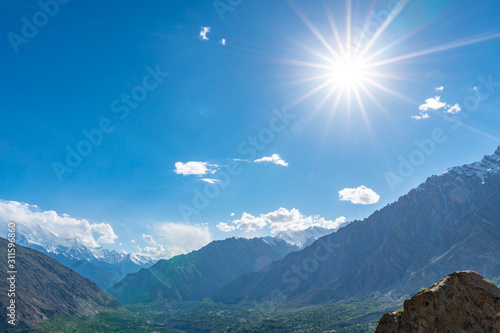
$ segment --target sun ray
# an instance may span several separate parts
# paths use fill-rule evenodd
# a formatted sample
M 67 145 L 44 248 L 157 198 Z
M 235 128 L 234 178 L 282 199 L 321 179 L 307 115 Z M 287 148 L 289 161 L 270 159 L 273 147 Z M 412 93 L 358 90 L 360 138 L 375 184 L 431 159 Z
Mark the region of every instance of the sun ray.
M 333 56 L 337 59 L 340 59 L 340 56 L 331 46 L 324 38 L 314 25 L 307 17 L 305 14 L 296 4 L 292 3 L 292 8 L 306 25 L 309 29 L 330 53 Z
M 298 104 L 307 98 L 313 95 L 321 90 L 326 87 L 332 84 L 332 82 L 331 81 L 327 81 L 308 92 L 299 97 L 290 103 L 290 107 L 292 107 Z
M 489 40 L 499 38 L 500 36 L 500 32 L 492 32 L 488 34 L 483 34 L 455 41 L 439 46 L 428 48 L 424 50 L 415 52 L 400 56 L 372 63 L 367 67 L 375 67 L 393 63 L 421 56 L 444 51 L 456 48 Z
M 377 31 L 361 51 L 360 56 L 364 56 L 364 55 L 371 47 L 381 35 L 398 15 L 404 8 L 410 0 L 400 0 L 393 11 L 391 12 L 387 18 L 379 28 Z
M 365 81 L 373 86 L 374 86 L 386 92 L 399 98 L 403 100 L 411 103 L 414 105 L 419 105 L 421 104 L 412 99 L 408 98 L 408 97 L 401 94 L 378 83 L 374 81 L 367 78 L 365 78 Z
M 341 54 L 345 57 L 347 54 L 347 52 L 341 40 L 337 25 L 333 16 L 330 3 L 329 2 L 325 2 L 325 7 L 328 20 L 330 24 L 330 26 L 334 34 L 335 40 L 340 50 Z

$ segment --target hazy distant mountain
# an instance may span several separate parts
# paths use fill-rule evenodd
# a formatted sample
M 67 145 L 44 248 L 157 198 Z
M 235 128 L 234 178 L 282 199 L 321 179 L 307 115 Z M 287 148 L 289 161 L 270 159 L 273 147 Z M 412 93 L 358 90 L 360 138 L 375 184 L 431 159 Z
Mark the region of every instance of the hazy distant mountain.
M 71 314 L 83 316 L 97 313 L 117 310 L 121 308 L 117 302 L 107 295 L 93 282 L 83 277 L 44 254 L 35 250 L 16 245 L 16 265 L 17 273 L 15 279 L 15 300 L 17 320 L 16 328 L 21 329 L 36 328 L 42 320 L 55 317 L 62 314 Z M 7 280 L 7 260 L 0 260 L 0 269 L 2 273 L 2 279 L 0 279 L 0 306 L 2 310 L 0 329 L 12 328 L 5 318 L 6 309 L 10 302 L 8 295 L 10 284 Z M 0 237 L 0 252 L 7 256 L 7 249 L 8 243 L 6 239 Z
M 108 293 L 123 304 L 134 302 L 146 302 L 165 299 L 174 301 L 197 300 L 212 296 L 226 283 L 247 272 L 259 271 L 272 261 L 280 259 L 290 252 L 299 249 L 282 240 L 273 238 L 268 240 L 261 238 L 246 239 L 233 237 L 225 240 L 214 241 L 199 250 L 184 255 L 180 255 L 167 260 L 161 260 L 148 269 L 142 269 L 137 273 L 128 275 L 116 285 L 109 289 Z
M 486 156 L 479 162 L 449 169 L 440 176 L 434 176 L 393 203 L 374 213 L 363 221 L 355 221 L 334 233 L 324 236 L 305 249 L 290 254 L 282 260 L 272 263 L 265 272 L 257 272 L 246 274 L 223 287 L 217 295 L 217 300 L 234 301 L 246 298 L 261 300 L 269 299 L 308 303 L 317 303 L 344 299 L 378 291 L 385 292 L 392 291 L 411 294 L 454 271 L 463 270 L 473 270 L 489 278 L 500 276 L 500 148 L 492 155 Z
M 300 248 L 303 248 L 312 244 L 316 240 L 324 236 L 337 231 L 337 229 L 328 229 L 320 227 L 310 227 L 306 229 L 299 231 L 282 231 L 277 234 L 274 237 L 281 239 L 292 245 L 297 246 Z
M 37 250 L 48 255 L 83 276 L 88 278 L 97 284 L 101 289 L 105 290 L 119 281 L 128 273 L 134 273 L 143 268 L 151 266 L 155 261 L 151 257 L 139 254 L 127 254 L 98 247 L 92 248 L 85 245 L 77 239 L 71 239 L 58 236 L 38 225 L 30 226 L 19 224 L 17 231 L 17 243 L 24 246 Z

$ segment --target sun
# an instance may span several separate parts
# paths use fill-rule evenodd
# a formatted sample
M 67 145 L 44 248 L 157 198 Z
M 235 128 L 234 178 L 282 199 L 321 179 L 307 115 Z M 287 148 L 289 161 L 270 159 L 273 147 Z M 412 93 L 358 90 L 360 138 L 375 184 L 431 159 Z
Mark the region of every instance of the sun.
M 333 84 L 351 88 L 355 86 L 358 86 L 364 82 L 368 76 L 367 68 L 364 61 L 360 57 L 350 56 L 344 56 L 340 61 L 336 61 L 331 67 L 331 69 L 329 72 L 329 77 Z

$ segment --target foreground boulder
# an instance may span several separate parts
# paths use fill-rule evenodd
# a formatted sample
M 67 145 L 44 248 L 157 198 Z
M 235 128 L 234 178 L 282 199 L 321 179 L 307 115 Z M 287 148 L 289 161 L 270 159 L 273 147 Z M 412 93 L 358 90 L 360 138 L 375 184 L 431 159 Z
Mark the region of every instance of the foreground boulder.
M 429 288 L 418 293 L 405 301 L 403 309 L 392 313 L 387 313 L 382 316 L 376 329 L 376 333 L 390 333 L 403 332 L 407 333 L 462 332 L 476 332 L 480 333 L 489 332 L 500 333 L 500 290 L 493 283 L 473 271 L 462 271 L 451 274 Z

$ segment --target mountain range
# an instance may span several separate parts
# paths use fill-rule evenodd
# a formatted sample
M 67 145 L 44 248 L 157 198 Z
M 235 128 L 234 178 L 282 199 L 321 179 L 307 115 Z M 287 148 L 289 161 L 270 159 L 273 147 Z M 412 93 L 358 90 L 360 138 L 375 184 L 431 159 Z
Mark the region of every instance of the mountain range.
M 489 278 L 500 276 L 500 189 L 500 146 L 493 155 L 486 156 L 479 162 L 449 169 L 440 175 L 430 177 L 422 184 L 362 221 L 355 221 L 335 232 L 321 238 L 302 250 L 291 253 L 281 260 L 272 263 L 263 271 L 247 273 L 222 287 L 215 297 L 218 301 L 235 302 L 247 299 L 258 301 L 269 300 L 280 302 L 305 303 L 309 304 L 337 301 L 374 292 L 410 294 L 452 272 L 459 270 L 473 270 Z
M 82 316 L 112 311 L 123 311 L 118 303 L 102 291 L 95 283 L 83 277 L 41 252 L 15 244 L 16 273 L 13 280 L 8 280 L 7 272 L 12 270 L 7 266 L 7 260 L 0 260 L 0 269 L 5 275 L 0 281 L 0 306 L 2 310 L 0 325 L 2 331 L 12 327 L 5 317 L 7 307 L 14 300 L 16 329 L 25 330 L 37 328 L 43 320 L 56 317 L 63 314 L 70 314 Z M 0 251 L 7 256 L 8 242 L 5 238 L 0 238 Z M 12 297 L 7 296 L 12 293 Z
M 71 239 L 58 236 L 37 224 L 28 226 L 19 221 L 17 231 L 17 244 L 34 249 L 46 254 L 55 259 L 62 264 L 96 283 L 101 289 L 105 290 L 118 282 L 129 273 L 134 273 L 143 268 L 151 266 L 156 260 L 148 256 L 140 254 L 128 254 L 106 249 L 101 247 L 88 247 L 76 238 Z
M 246 272 L 260 271 L 271 262 L 282 258 L 289 253 L 299 249 L 282 240 L 275 238 L 256 238 L 250 239 L 234 237 L 219 241 L 214 241 L 201 249 L 183 255 L 179 255 L 168 260 L 161 260 L 148 269 L 142 269 L 137 273 L 127 275 L 122 281 L 106 291 L 123 304 L 163 300 L 176 301 L 191 301 L 213 296 L 223 285 L 235 279 Z

